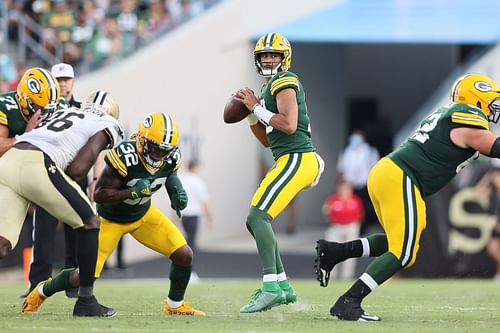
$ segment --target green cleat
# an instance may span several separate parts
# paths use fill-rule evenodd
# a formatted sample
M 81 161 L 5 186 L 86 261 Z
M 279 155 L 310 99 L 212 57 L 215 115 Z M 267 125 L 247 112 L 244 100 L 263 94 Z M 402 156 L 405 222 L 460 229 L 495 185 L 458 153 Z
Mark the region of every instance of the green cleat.
M 285 299 L 283 303 L 281 304 L 286 304 L 295 303 L 297 299 L 297 296 L 295 291 L 293 287 L 290 286 L 289 288 L 282 289 L 285 295 Z
M 274 307 L 285 303 L 286 301 L 285 293 L 281 289 L 275 292 L 265 291 L 258 289 L 252 295 L 251 301 L 240 309 L 240 313 L 250 313 L 257 312 L 266 311 Z

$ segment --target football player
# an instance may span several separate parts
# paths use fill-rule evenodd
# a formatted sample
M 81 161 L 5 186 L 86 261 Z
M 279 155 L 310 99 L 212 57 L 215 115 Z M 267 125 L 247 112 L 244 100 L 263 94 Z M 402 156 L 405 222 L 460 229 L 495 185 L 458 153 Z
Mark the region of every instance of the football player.
M 296 302 L 296 293 L 287 278 L 271 223 L 287 206 L 298 193 L 317 184 L 323 169 L 323 161 L 316 151 L 311 139 L 311 131 L 304 90 L 297 75 L 289 71 L 291 63 L 292 49 L 288 40 L 281 33 L 268 33 L 257 41 L 254 52 L 255 64 L 258 72 L 264 79 L 264 84 L 261 89 L 261 98 L 256 97 L 252 90 L 247 87 L 239 90 L 234 94 L 235 98 L 244 103 L 251 112 L 247 119 L 253 134 L 264 146 L 270 148 L 276 163 L 267 173 L 253 196 L 246 222 L 247 229 L 255 239 L 262 266 L 263 278 L 262 288 L 254 293 L 249 303 L 241 308 L 239 312 L 246 313 L 264 311 L 278 305 Z
M 45 115 L 56 110 L 60 99 L 60 89 L 58 83 L 52 74 L 48 70 L 41 68 L 31 68 L 25 71 L 18 84 L 16 91 L 12 91 L 0 94 L 0 157 L 15 144 L 15 136 L 28 132 L 40 124 L 43 114 Z
M 0 253 L 3 257 L 15 247 L 28 207 L 31 202 L 44 209 L 51 215 L 78 230 L 78 258 L 80 274 L 80 285 L 78 298 L 73 311 L 74 316 L 112 317 L 116 314 L 115 310 L 99 304 L 93 294 L 94 273 L 97 258 L 99 222 L 96 212 L 85 194 L 75 181 L 86 176 L 96 159 L 100 151 L 113 146 L 122 139 L 123 133 L 118 121 L 118 106 L 112 97 L 104 91 L 97 91 L 89 96 L 84 103 L 82 111 L 78 109 L 59 110 L 44 118 L 40 126 L 18 137 L 15 145 L 0 158 L 0 232 Z M 24 301 L 24 309 L 29 310 L 29 302 Z
M 330 242 L 319 240 L 317 246 L 317 278 L 323 287 L 327 286 L 331 270 L 340 262 L 352 257 L 377 257 L 347 292 L 340 296 L 330 310 L 330 314 L 344 320 L 357 321 L 379 321 L 380 317 L 365 313 L 361 306 L 362 300 L 376 288 L 400 270 L 414 265 L 419 248 L 420 237 L 426 225 L 426 209 L 424 198 L 440 190 L 463 168 L 481 154 L 491 157 L 500 158 L 500 139 L 489 131 L 489 122 L 497 123 L 500 116 L 500 88 L 496 82 L 487 76 L 479 74 L 468 74 L 457 80 L 451 91 L 451 103 L 436 110 L 424 119 L 417 130 L 398 148 L 378 162 L 370 172 L 368 180 L 368 190 L 378 218 L 385 232 L 345 243 Z
M 141 243 L 155 251 L 171 259 L 170 288 L 167 298 L 164 302 L 163 313 L 167 315 L 182 315 L 205 316 L 204 312 L 193 308 L 183 300 L 191 274 L 192 252 L 180 230 L 158 208 L 151 204 L 151 196 L 162 187 L 166 188 L 171 201 L 171 206 L 181 218 L 181 211 L 186 207 L 188 198 L 177 173 L 181 160 L 181 155 L 178 147 L 179 133 L 176 123 L 168 114 L 156 112 L 147 116 L 140 126 L 134 140 L 124 141 L 107 153 L 105 157 L 106 166 L 99 177 L 94 195 L 100 220 L 99 249 L 95 278 L 99 277 L 105 262 L 117 245 L 122 236 L 129 233 Z M 78 280 L 78 270 L 67 270 L 58 275 L 52 280 L 43 283 L 28 296 L 28 300 L 32 297 L 30 312 L 36 312 L 44 300 L 56 292 L 77 286 Z

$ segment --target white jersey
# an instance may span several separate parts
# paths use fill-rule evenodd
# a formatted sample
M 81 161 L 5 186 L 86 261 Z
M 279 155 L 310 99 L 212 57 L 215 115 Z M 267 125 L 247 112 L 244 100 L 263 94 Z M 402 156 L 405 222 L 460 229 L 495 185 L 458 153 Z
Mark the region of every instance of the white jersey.
M 111 142 L 111 147 L 115 146 L 123 140 L 123 131 L 118 121 L 114 118 L 108 115 L 87 112 L 74 108 L 70 108 L 65 110 L 59 110 L 55 112 L 38 127 L 17 137 L 16 142 L 28 142 L 37 147 L 52 159 L 52 160 L 60 169 L 65 170 L 68 165 L 73 161 L 79 151 L 88 141 L 93 135 L 103 130 L 109 135 Z

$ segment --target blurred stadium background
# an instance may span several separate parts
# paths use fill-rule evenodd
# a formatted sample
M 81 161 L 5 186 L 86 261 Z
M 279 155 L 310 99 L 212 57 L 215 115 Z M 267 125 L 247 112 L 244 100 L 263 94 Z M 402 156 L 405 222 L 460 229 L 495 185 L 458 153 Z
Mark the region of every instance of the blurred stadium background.
M 312 277 L 314 245 L 327 226 L 321 212 L 323 202 L 333 189 L 337 157 L 352 129 L 363 129 L 383 156 L 401 142 L 417 125 L 417 121 L 437 106 L 446 103 L 452 82 L 465 72 L 480 72 L 500 80 L 500 25 L 494 13 L 500 12 L 500 2 L 492 0 L 312 0 L 308 1 L 260 0 L 3 0 L 0 5 L 0 91 L 15 89 L 20 73 L 32 65 L 47 67 L 61 61 L 71 63 L 76 69 L 75 95 L 79 100 L 96 87 L 109 90 L 120 102 L 122 122 L 130 134 L 146 114 L 155 111 L 168 112 L 178 121 L 184 162 L 196 157 L 201 163 L 201 173 L 209 188 L 215 223 L 211 230 L 202 223 L 198 240 L 200 252 L 195 260 L 195 269 L 201 277 L 259 277 L 259 267 L 255 246 L 244 225 L 250 199 L 270 158 L 252 137 L 245 122 L 228 126 L 222 122 L 222 108 L 232 92 L 245 85 L 258 90 L 261 80 L 254 70 L 253 49 L 257 37 L 268 31 L 279 31 L 289 38 L 293 46 L 292 70 L 298 74 L 305 87 L 315 143 L 327 166 L 320 184 L 309 193 L 296 199 L 296 233 L 285 233 L 290 213 L 285 211 L 275 225 L 285 264 L 291 277 Z M 488 202 L 484 203 L 468 191 L 486 171 L 496 166 L 481 160 L 444 190 L 428 199 L 428 223 L 417 264 L 403 274 L 408 276 L 429 277 L 462 276 L 493 277 L 495 264 L 485 253 L 485 248 L 498 218 Z M 125 244 L 126 271 L 110 273 L 112 277 L 165 277 L 168 271 L 164 259 L 127 237 Z M 30 247 L 30 225 L 26 222 L 21 241 L 12 255 L 0 262 L 0 271 L 17 271 L 22 264 L 22 247 Z M 159 195 L 152 200 L 175 221 L 166 195 Z M 60 234 L 57 243 L 60 264 L 64 261 Z M 378 230 L 375 224 L 368 231 Z

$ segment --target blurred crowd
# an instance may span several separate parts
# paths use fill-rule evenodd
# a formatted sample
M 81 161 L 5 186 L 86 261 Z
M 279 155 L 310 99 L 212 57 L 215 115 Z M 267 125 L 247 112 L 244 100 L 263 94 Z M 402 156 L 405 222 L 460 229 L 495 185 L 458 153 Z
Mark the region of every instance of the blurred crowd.
M 70 64 L 77 68 L 80 73 L 96 69 L 127 55 L 191 18 L 195 17 L 219 0 L 3 0 L 8 13 L 8 39 L 16 43 L 19 39 L 17 26 L 18 21 L 18 14 L 28 16 L 41 25 L 42 31 L 27 31 L 30 36 L 39 42 L 48 50 L 54 53 L 54 43 L 61 42 L 63 51 L 63 62 Z M 24 72 L 23 64 L 16 64 L 7 54 L 0 54 L 0 92 L 15 88 L 19 74 Z

